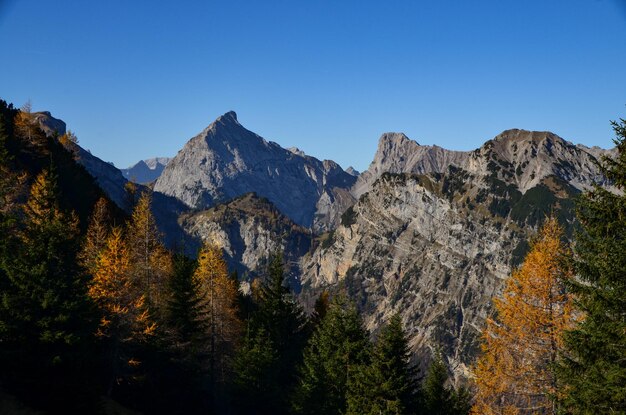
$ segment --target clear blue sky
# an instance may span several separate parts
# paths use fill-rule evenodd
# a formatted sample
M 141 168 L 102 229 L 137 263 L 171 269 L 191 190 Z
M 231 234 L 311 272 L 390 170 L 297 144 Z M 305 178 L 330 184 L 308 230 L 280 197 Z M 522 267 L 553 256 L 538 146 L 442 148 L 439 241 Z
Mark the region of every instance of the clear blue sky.
M 399 130 L 421 143 L 465 150 L 475 148 L 505 129 L 518 128 L 552 131 L 573 142 L 610 147 L 613 136 L 608 120 L 626 116 L 626 8 L 622 0 L 572 0 L 288 1 L 53 1 L 0 1 L 0 97 L 19 106 L 30 98 L 34 110 L 47 110 L 66 121 L 84 147 L 121 168 L 146 157 L 175 155 L 185 142 L 222 113 L 235 109 L 243 126 L 286 147 L 297 146 L 315 157 L 336 159 L 341 165 L 365 169 L 374 155 L 380 133 Z

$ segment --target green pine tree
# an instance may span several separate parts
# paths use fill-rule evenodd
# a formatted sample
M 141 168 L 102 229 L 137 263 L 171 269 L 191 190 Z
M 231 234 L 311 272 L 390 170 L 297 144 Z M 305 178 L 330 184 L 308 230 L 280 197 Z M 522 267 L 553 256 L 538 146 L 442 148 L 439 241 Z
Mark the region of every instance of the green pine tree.
M 626 195 L 622 192 L 626 191 L 626 120 L 612 123 L 616 136 L 618 155 L 616 159 L 604 158 L 601 168 L 604 174 L 621 193 L 614 193 L 598 186 L 583 194 L 578 203 L 577 212 L 582 229 L 576 236 L 575 252 L 576 256 L 576 270 L 580 280 L 571 287 L 578 298 L 577 305 L 581 312 L 582 321 L 574 330 L 567 332 L 564 339 L 566 347 L 559 370 L 564 396 L 563 405 L 569 413 L 576 414 L 626 414 Z
M 303 342 L 303 332 L 305 321 L 303 310 L 294 297 L 289 287 L 285 281 L 283 259 L 282 253 L 276 253 L 271 258 L 268 269 L 268 277 L 261 287 L 259 298 L 259 309 L 254 319 L 254 324 L 265 329 L 282 359 L 288 359 L 293 363 L 301 353 L 301 346 Z
M 39 392 L 44 405 L 53 406 L 68 398 L 69 385 L 80 383 L 88 364 L 92 335 L 95 330 L 95 311 L 88 299 L 86 273 L 78 266 L 79 236 L 78 220 L 74 214 L 65 212 L 60 208 L 54 172 L 44 171 L 36 177 L 31 187 L 29 198 L 23 206 L 23 219 L 12 255 L 3 261 L 4 279 L 0 315 L 2 352 L 12 357 L 7 366 L 14 371 L 14 380 L 21 379 Z
M 0 113 L 0 234 L 3 236 L 0 239 L 0 293 L 5 292 L 4 285 L 9 282 L 4 274 L 4 264 L 13 256 L 15 237 L 15 228 L 17 217 L 14 204 L 17 194 L 16 190 L 17 176 L 11 168 L 12 162 L 12 158 L 7 149 L 7 144 L 9 137 L 7 130 L 7 122 L 4 115 Z M 0 336 L 3 330 L 1 319 L 0 321 Z
M 348 405 L 348 388 L 353 378 L 362 370 L 362 366 L 369 364 L 370 352 L 370 346 L 367 332 L 364 328 L 361 318 L 355 306 L 351 304 L 343 297 L 338 297 L 333 300 L 325 317 L 309 341 L 304 353 L 304 359 L 299 371 L 299 382 L 293 398 L 293 407 L 295 412 L 301 414 L 332 414 L 345 413 Z
M 280 392 L 276 386 L 279 381 L 276 377 L 276 371 L 271 369 L 278 364 L 279 357 L 266 330 L 262 328 L 254 331 L 248 330 L 238 354 L 234 362 L 234 370 L 235 376 L 233 386 L 235 400 L 233 404 L 237 414 L 261 414 L 284 413 L 285 411 Z
M 191 259 L 182 254 L 176 254 L 173 258 L 173 275 L 169 282 L 171 296 L 168 303 L 168 325 L 170 333 L 170 339 L 179 353 L 184 357 L 190 358 L 201 348 L 198 343 L 206 340 L 204 322 L 202 318 L 202 299 L 200 293 L 200 288 L 193 276 L 197 266 L 197 261 Z
M 305 336 L 305 319 L 303 311 L 285 282 L 282 254 L 274 254 L 270 260 L 267 277 L 260 289 L 257 307 L 248 322 L 247 334 L 235 362 L 235 383 L 239 396 L 238 403 L 255 409 L 256 413 L 287 413 L 289 409 L 288 398 L 295 382 L 296 369 L 301 359 Z M 252 361 L 256 364 L 245 364 Z
M 448 379 L 448 374 L 447 367 L 440 352 L 437 352 L 424 380 L 422 388 L 423 393 L 422 414 L 427 415 L 465 415 L 469 414 L 471 408 L 469 392 L 463 388 L 456 390 L 450 386 L 446 386 Z
M 402 326 L 401 318 L 396 313 L 381 331 L 373 350 L 371 364 L 363 367 L 350 386 L 348 393 L 348 414 L 398 414 L 414 414 L 417 406 L 416 398 L 417 388 L 414 371 L 410 365 L 410 354 L 408 346 L 408 340 Z

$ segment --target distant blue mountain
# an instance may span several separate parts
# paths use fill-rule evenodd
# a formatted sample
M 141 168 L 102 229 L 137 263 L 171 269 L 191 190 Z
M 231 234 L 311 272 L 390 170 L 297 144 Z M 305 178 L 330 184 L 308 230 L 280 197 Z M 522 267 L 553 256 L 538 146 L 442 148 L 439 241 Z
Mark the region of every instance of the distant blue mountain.
M 136 183 L 145 184 L 155 181 L 161 174 L 165 167 L 171 159 L 166 157 L 158 157 L 154 158 L 143 160 L 128 168 L 121 170 L 125 178 Z

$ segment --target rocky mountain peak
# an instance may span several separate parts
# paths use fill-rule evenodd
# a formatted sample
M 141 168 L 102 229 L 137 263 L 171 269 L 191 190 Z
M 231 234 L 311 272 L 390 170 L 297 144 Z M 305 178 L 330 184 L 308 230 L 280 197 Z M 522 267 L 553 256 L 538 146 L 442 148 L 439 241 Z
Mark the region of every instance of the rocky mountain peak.
M 412 142 L 418 145 L 418 143 L 411 139 L 407 137 L 404 133 L 392 132 L 387 132 L 382 134 L 379 140 L 379 144 L 378 145 L 379 149 L 392 147 L 394 146 L 401 145 L 407 142 Z
M 297 147 L 291 147 L 286 150 L 288 150 L 293 153 L 299 156 L 304 157 L 306 156 L 305 152 L 301 150 Z
M 239 124 L 236 112 L 232 111 L 227 112 L 221 116 L 219 116 L 216 120 L 217 123 L 226 124 L 233 124 L 231 123 Z
M 285 214 L 297 223 L 304 226 L 326 226 L 331 212 L 324 213 L 319 211 L 336 199 L 337 188 L 350 189 L 355 179 L 335 163 L 326 163 L 297 151 L 290 151 L 248 130 L 239 123 L 235 112 L 229 112 L 221 116 L 198 135 L 187 142 L 174 159 L 170 162 L 156 181 L 154 190 L 176 198 L 188 206 L 197 209 L 206 209 L 249 192 L 255 192 L 261 197 L 266 197 Z
M 131 181 L 138 183 L 145 184 L 155 181 L 160 175 L 171 159 L 166 157 L 156 157 L 148 159 L 141 160 L 135 164 L 125 169 L 121 169 L 124 177 Z
M 360 175 L 351 192 L 358 198 L 370 189 L 375 180 L 384 173 L 414 173 L 445 172 L 450 165 L 458 166 L 463 164 L 469 153 L 465 152 L 447 150 L 435 145 L 425 146 L 419 144 L 402 133 L 389 132 L 382 135 L 379 140 L 377 151 L 372 162 L 367 170 Z
M 35 121 L 41 129 L 46 135 L 50 137 L 55 134 L 62 135 L 66 133 L 66 123 L 59 119 L 53 117 L 49 111 L 43 111 L 39 112 L 36 112 L 32 114 Z
M 603 182 L 604 180 L 595 163 L 596 157 L 592 154 L 551 132 L 545 131 L 532 131 L 516 129 L 511 129 L 503 132 L 473 152 L 462 167 L 476 174 L 493 177 L 515 186 L 523 193 L 539 184 L 546 177 L 553 175 L 568 182 L 579 190 L 585 189 L 595 182 Z
M 520 142 L 525 141 L 529 141 L 540 142 L 547 139 L 552 140 L 559 140 L 564 141 L 562 138 L 551 132 L 547 131 L 533 131 L 521 129 L 508 129 L 497 135 L 493 140 L 505 142 L 514 141 Z
M 120 207 L 126 208 L 126 195 L 124 190 L 124 186 L 126 182 L 121 171 L 111 164 L 104 161 L 93 155 L 79 145 L 76 145 L 75 150 L 76 161 L 85 167 L 85 168 L 96 180 L 101 189 Z M 63 120 L 53 117 L 49 111 L 42 111 L 33 113 L 34 120 L 45 134 L 50 137 L 54 136 L 55 134 L 62 135 L 66 133 L 66 124 Z

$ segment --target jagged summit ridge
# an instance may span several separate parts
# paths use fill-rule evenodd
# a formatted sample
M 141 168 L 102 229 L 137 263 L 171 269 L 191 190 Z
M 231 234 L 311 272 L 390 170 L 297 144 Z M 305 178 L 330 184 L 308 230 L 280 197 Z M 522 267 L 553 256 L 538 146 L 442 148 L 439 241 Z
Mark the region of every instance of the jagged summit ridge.
M 91 152 L 76 144 L 76 159 L 89 173 L 97 182 L 103 191 L 121 208 L 126 208 L 126 200 L 124 188 L 126 181 L 122 174 L 122 172 L 112 165 L 91 154 Z M 66 134 L 66 123 L 59 119 L 53 117 L 49 111 L 33 113 L 35 121 L 46 135 L 51 137 L 56 134 L 61 135 Z
M 462 165 L 469 153 L 467 152 L 447 150 L 435 145 L 431 146 L 424 146 L 409 138 L 403 133 L 391 133 L 383 133 L 379 140 L 377 151 L 372 162 L 367 170 L 360 175 L 352 191 L 357 198 L 371 189 L 374 182 L 384 173 L 414 173 L 421 174 L 431 172 L 444 172 L 451 165 Z
M 231 110 L 227 112 L 221 116 L 216 119 L 218 120 L 216 121 L 225 123 L 232 122 L 239 124 L 236 112 Z
M 129 168 L 121 169 L 122 172 L 127 179 L 134 182 L 144 184 L 155 181 L 160 175 L 166 166 L 171 160 L 171 158 L 165 157 L 157 157 L 148 159 L 141 160 Z
M 459 167 L 477 175 L 497 177 L 507 183 L 516 185 L 522 193 L 535 186 L 544 178 L 551 175 L 556 175 L 581 190 L 589 187 L 595 182 L 603 183 L 604 179 L 596 164 L 596 160 L 603 155 L 611 156 L 615 151 L 575 145 L 551 132 L 545 131 L 532 131 L 520 129 L 512 129 L 504 131 L 474 151 L 454 151 L 445 149 L 435 145 L 421 145 L 401 133 L 385 133 L 380 138 L 377 151 L 372 162 L 367 170 L 361 174 L 351 191 L 357 198 L 371 189 L 374 182 L 384 173 L 444 173 L 451 166 Z
M 604 183 L 605 179 L 602 175 L 596 163 L 597 159 L 595 155 L 551 132 L 543 131 L 532 131 L 517 129 L 511 129 L 503 132 L 493 139 L 488 141 L 478 149 L 473 151 L 461 167 L 473 173 L 497 177 L 507 183 L 516 185 L 522 193 L 540 183 L 543 178 L 554 175 L 564 180 L 580 190 L 591 187 L 593 183 Z
M 338 198 L 338 193 L 351 187 L 356 179 L 334 162 L 324 161 L 285 149 L 276 143 L 268 141 L 243 127 L 234 112 L 229 112 L 219 117 L 199 134 L 191 139 L 168 165 L 156 182 L 154 190 L 176 198 L 193 209 L 204 209 L 253 191 L 273 202 L 279 209 L 298 224 L 323 229 L 338 219 L 341 213 L 329 208 Z

